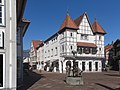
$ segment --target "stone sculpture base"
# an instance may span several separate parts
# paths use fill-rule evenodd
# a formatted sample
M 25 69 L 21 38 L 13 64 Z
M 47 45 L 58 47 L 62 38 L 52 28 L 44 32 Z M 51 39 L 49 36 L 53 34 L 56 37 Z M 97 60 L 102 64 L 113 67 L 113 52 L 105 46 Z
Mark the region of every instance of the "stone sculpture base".
M 70 85 L 83 85 L 83 77 L 81 76 L 79 77 L 66 77 L 66 83 Z

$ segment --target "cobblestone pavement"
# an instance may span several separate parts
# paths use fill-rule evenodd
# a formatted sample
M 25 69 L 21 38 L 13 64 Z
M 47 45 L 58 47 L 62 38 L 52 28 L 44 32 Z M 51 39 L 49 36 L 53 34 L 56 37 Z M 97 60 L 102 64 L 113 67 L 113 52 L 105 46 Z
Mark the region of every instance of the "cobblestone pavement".
M 112 71 L 107 72 L 95 73 L 83 73 L 84 83 L 84 85 L 82 86 L 72 86 L 65 83 L 65 74 L 55 73 L 49 72 L 45 72 L 43 71 L 40 73 L 36 71 L 32 72 L 29 72 L 29 76 L 26 76 L 24 79 L 23 87 L 18 89 L 19 90 L 120 90 L 120 77 L 118 72 Z

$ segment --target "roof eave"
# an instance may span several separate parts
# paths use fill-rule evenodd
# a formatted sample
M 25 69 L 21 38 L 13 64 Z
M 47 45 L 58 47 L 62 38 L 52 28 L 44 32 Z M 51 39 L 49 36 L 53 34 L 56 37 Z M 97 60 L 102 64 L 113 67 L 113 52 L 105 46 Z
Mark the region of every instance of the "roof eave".
M 23 38 L 30 24 L 30 22 L 24 22 L 25 24 L 24 28 L 22 32 Z
M 104 32 L 94 32 L 94 34 L 104 34 L 102 35 L 108 34 L 106 32 L 102 33 Z
M 17 2 L 17 23 L 19 24 L 20 23 L 23 16 L 26 4 L 27 0 L 16 0 Z

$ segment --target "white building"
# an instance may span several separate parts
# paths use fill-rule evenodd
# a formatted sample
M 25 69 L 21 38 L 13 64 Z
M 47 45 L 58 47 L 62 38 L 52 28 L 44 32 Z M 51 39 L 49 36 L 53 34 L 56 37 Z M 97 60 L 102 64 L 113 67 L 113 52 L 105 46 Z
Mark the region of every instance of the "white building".
M 32 40 L 29 54 L 30 54 L 30 65 L 35 68 L 36 68 L 37 62 L 37 49 L 36 51 L 37 47 L 44 41 L 38 40 Z
M 39 46 L 37 50 L 37 56 L 38 66 L 42 69 L 49 71 L 53 71 L 55 72 L 57 71 L 61 73 L 66 71 L 66 67 L 68 64 L 71 68 L 73 65 L 73 56 L 72 51 L 77 51 L 76 58 L 76 63 L 80 69 L 86 72 L 101 72 L 102 66 L 102 61 L 104 58 L 104 36 L 106 33 L 97 21 L 96 19 L 92 25 L 91 25 L 87 15 L 85 12 L 84 14 L 79 17 L 73 21 L 69 15 L 67 15 L 64 21 L 61 26 L 59 31 L 50 37 L 40 45 Z
M 17 86 L 17 69 L 19 73 L 19 70 L 17 68 L 17 58 L 19 54 L 17 51 L 20 50 L 19 52 L 21 52 L 22 48 L 18 49 L 18 43 L 17 36 L 19 34 L 21 35 L 19 40 L 21 41 L 23 36 L 24 36 L 26 30 L 29 24 L 24 20 L 22 20 L 23 15 L 26 2 L 26 0 L 0 0 L 0 89 L 5 90 L 16 90 Z M 21 29 L 19 31 L 19 25 L 23 25 Z M 21 45 L 19 45 L 20 46 L 22 46 L 22 42 L 21 43 Z M 20 62 L 23 60 L 19 61 Z M 21 75 L 20 76 L 21 78 Z

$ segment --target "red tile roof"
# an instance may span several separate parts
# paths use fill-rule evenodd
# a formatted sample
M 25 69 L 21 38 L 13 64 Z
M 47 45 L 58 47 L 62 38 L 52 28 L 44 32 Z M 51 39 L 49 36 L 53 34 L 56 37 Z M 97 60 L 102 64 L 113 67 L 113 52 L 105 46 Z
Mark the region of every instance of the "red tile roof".
M 77 26 L 79 26 L 84 16 L 84 14 L 80 16 L 76 19 L 74 21 Z
M 97 47 L 96 44 L 92 43 L 82 42 L 77 42 L 77 46 L 90 47 Z
M 112 44 L 105 46 L 105 50 L 106 52 L 113 48 L 113 44 L 115 43 L 112 43 Z
M 42 43 L 44 42 L 41 40 L 32 40 L 33 46 L 36 52 L 36 48 Z
M 94 33 L 101 33 L 106 34 L 105 30 L 103 29 L 97 21 L 96 19 L 92 25 L 92 28 Z
M 77 25 L 76 25 L 69 15 L 67 15 L 65 19 L 64 20 L 64 21 L 61 26 L 60 29 L 61 30 L 65 28 L 69 28 L 78 29 Z

